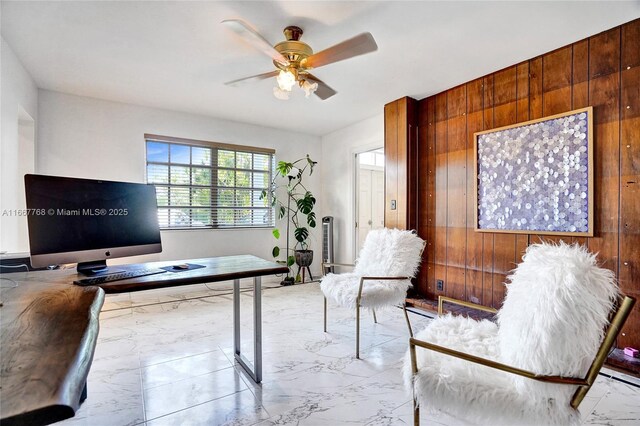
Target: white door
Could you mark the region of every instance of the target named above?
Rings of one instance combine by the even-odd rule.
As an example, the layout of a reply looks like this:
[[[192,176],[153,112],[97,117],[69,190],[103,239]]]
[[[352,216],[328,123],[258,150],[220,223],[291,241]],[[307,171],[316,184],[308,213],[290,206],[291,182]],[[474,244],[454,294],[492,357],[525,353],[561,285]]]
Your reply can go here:
[[[365,240],[366,236],[373,226],[371,204],[372,206],[372,175],[371,170],[361,168],[359,171],[358,194],[358,218],[357,222],[358,252],[360,251]]]
[[[360,251],[367,235],[372,230],[379,229],[384,227],[384,172],[381,170],[376,170],[360,167],[358,175],[358,197],[357,201],[358,207],[358,212],[356,233],[358,253]]]
[[[380,170],[371,170],[372,178],[372,202],[371,207],[372,229],[380,229],[384,227],[384,187],[385,183],[384,178],[384,172]]]

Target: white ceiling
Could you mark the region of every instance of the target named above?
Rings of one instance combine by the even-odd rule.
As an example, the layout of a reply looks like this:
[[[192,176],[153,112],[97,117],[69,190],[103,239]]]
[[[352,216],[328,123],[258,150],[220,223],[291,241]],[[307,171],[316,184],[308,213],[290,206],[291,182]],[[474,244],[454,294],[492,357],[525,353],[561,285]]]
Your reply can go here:
[[[640,2],[546,2],[325,2],[276,1],[272,2],[71,2],[65,1],[27,2],[1,1],[1,33],[41,88],[92,97],[205,115],[319,135],[325,134],[381,112],[384,104],[406,95],[419,99],[483,75],[600,32],[640,16]],[[283,40],[282,29],[288,25],[298,25],[305,31],[303,38],[316,52],[364,31],[371,32],[380,46],[377,52],[317,69],[314,73],[339,92],[325,102],[315,98],[305,99],[302,91],[296,91],[290,101],[279,101],[272,96],[273,79],[239,87],[223,86],[226,81],[273,70],[270,60],[243,42],[219,22],[230,18],[240,18],[252,23],[272,44]]]

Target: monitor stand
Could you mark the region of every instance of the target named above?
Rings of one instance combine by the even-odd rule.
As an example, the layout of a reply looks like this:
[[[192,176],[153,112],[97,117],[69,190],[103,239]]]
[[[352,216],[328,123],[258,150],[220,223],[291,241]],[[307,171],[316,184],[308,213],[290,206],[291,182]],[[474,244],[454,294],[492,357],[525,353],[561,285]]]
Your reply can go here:
[[[96,276],[112,274],[119,273],[125,271],[121,270],[109,269],[106,263],[106,260],[101,260],[97,261],[83,262],[77,264],[77,273],[87,276]]]

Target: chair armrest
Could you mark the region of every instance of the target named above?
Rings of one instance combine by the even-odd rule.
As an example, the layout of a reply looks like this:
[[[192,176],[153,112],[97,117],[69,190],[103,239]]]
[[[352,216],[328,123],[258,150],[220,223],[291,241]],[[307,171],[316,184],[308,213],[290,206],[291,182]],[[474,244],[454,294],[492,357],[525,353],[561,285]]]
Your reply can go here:
[[[382,277],[368,276],[365,276],[361,277],[361,280],[410,280],[411,278],[412,277],[404,276],[398,276],[390,277],[386,276]]]
[[[355,264],[339,263],[331,262],[333,263],[324,263],[324,261],[321,265],[321,271],[323,278],[326,274],[326,268],[330,266],[353,267],[355,267]]]
[[[322,266],[323,268],[329,266],[340,266],[351,267],[355,267],[355,264],[337,263],[322,263]]]
[[[569,377],[540,375],[526,370],[521,369],[491,360],[430,343],[411,337],[409,341],[413,374],[417,374],[417,366],[415,350],[416,346],[465,360],[471,362],[492,368],[538,381],[550,383],[586,386],[591,385],[586,379]]]
[[[441,316],[443,312],[443,302],[455,304],[466,307],[483,311],[496,314],[498,311],[496,309],[470,302],[464,301],[458,299],[442,296],[438,296],[438,316]]]
[[[401,280],[410,280],[412,277],[402,276],[397,276],[391,277],[385,276],[381,277],[369,276],[361,276],[360,281],[359,288],[357,298],[357,304],[359,307],[360,303],[364,282],[368,280],[371,281],[375,280],[376,281],[387,281],[394,280],[394,281]]]

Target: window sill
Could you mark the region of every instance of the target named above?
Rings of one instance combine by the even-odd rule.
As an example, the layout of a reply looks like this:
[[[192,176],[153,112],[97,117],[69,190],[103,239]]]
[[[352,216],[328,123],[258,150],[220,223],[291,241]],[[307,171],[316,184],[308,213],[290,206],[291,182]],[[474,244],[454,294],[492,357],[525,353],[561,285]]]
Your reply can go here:
[[[160,232],[171,231],[223,231],[246,230],[273,230],[276,226],[269,225],[267,226],[262,226],[258,227],[256,226],[236,227],[200,227],[164,228],[160,228]]]

